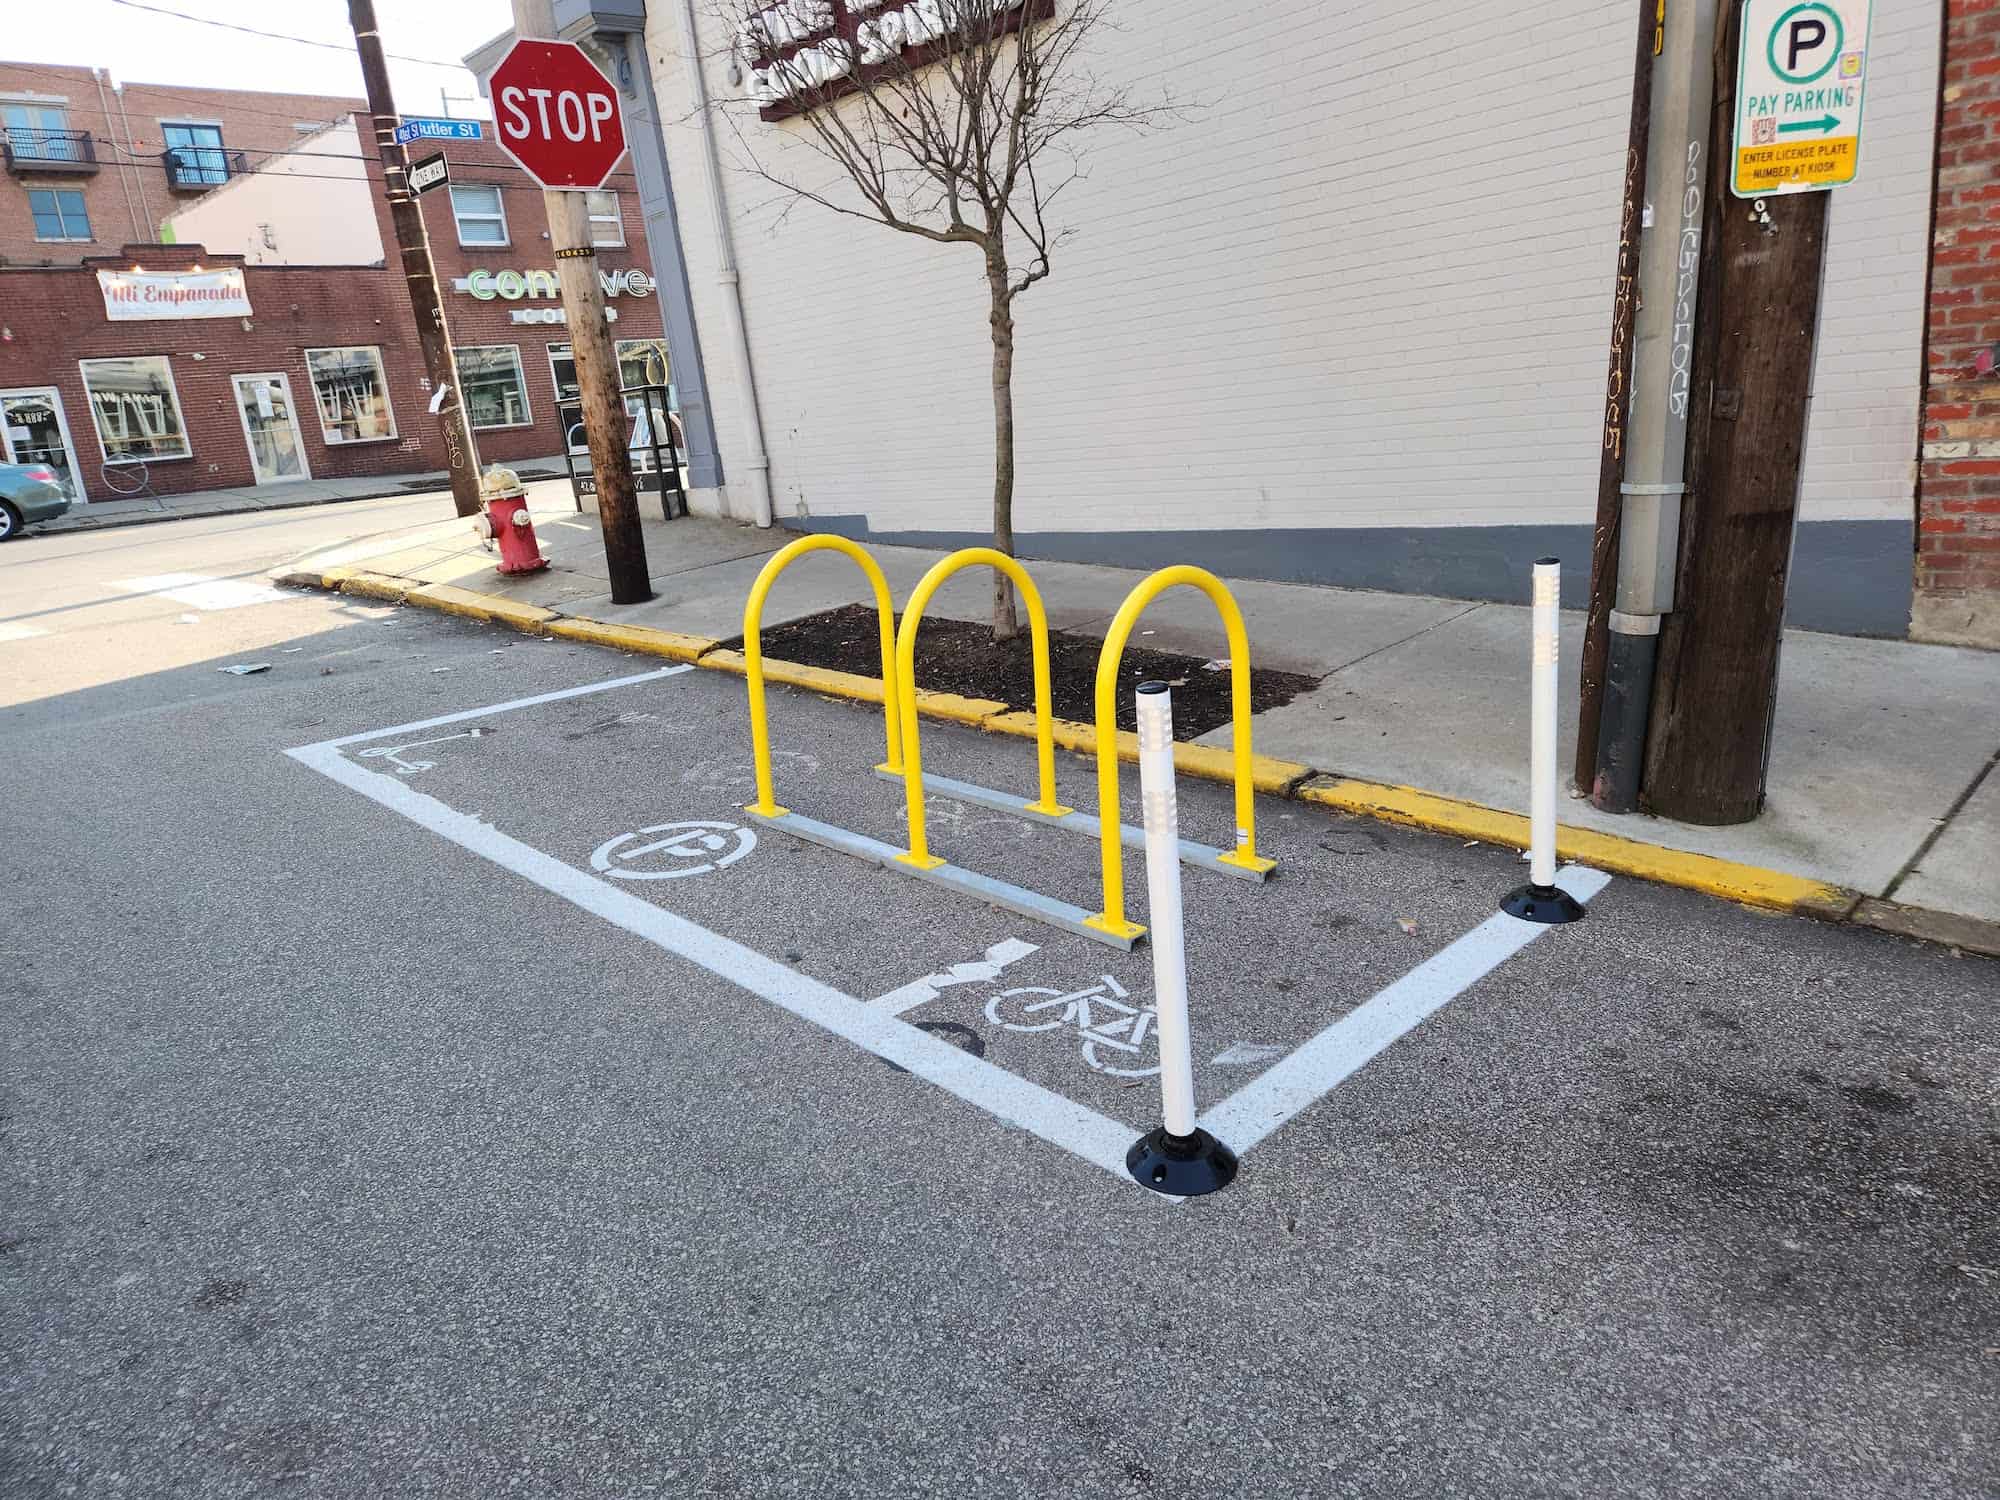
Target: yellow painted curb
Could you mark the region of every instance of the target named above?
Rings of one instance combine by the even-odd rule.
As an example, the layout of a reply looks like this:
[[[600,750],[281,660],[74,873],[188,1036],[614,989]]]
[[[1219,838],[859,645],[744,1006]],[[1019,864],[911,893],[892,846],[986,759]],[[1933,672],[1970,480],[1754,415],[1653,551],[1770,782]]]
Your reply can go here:
[[[559,616],[553,611],[501,596],[489,595],[447,584],[432,583],[408,592],[405,602],[458,617],[505,624],[524,631],[542,631]]]
[[[561,638],[659,656],[683,662],[693,662],[715,649],[717,643],[712,639],[648,627],[583,619],[559,618],[546,627],[548,633]]]
[[[341,568],[329,571],[326,586],[342,593],[400,603],[404,601],[413,585],[413,581],[360,569]]]
[[[1859,894],[1830,884],[1710,856],[1671,849],[1585,829],[1558,826],[1557,853],[1595,868],[1700,892],[1749,905],[1835,919],[1847,918],[1861,898]],[[1527,817],[1409,788],[1321,775],[1296,788],[1294,796],[1301,800],[1378,819],[1518,848],[1528,847],[1531,829]]]
[[[1866,898],[1858,892],[1811,879],[1585,829],[1558,826],[1557,854],[1603,870],[1690,890],[1757,907],[1841,921],[1856,917]],[[567,619],[541,608],[440,583],[413,588],[413,581],[344,566],[318,574],[304,569],[278,576],[279,581],[428,607],[450,614],[681,660],[742,675],[748,667],[741,651],[720,649],[703,637],[587,619]],[[1256,790],[1363,816],[1510,847],[1527,848],[1530,838],[1529,820],[1520,815],[1411,788],[1316,773],[1301,763],[1254,755],[1252,780]],[[916,708],[923,716],[1025,738],[1036,735],[1036,716],[997,702],[920,689]],[[766,658],[766,679],[852,701],[883,703],[880,679]],[[1234,754],[1220,747],[1175,742],[1175,765],[1187,774],[1227,784],[1234,779]],[[1096,737],[1093,725],[1057,718],[1051,726],[1055,743],[1078,753],[1095,754]],[[1120,761],[1137,760],[1136,734],[1120,730],[1115,738]],[[1896,930],[1900,925],[1876,915],[1867,923]],[[1892,908],[1893,903],[1869,902],[1869,908]]]
[[[924,717],[982,728],[992,717],[1006,712],[1008,705],[999,701],[963,697],[959,695],[919,689],[916,696],[918,712]]]
[[[1234,752],[1222,748],[1175,741],[1174,754],[1176,769],[1196,777],[1233,784],[1235,776]],[[1283,796],[1292,785],[1313,774],[1311,766],[1252,754],[1252,785],[1257,792]],[[1052,735],[1057,746],[1082,754],[1094,755],[1096,746],[1095,726],[1059,718],[1052,720]],[[1025,739],[1036,735],[1036,717],[1031,711],[1011,711],[989,717],[980,727]],[[1117,755],[1122,762],[1136,762],[1138,756],[1137,737],[1132,731],[1116,731]]]

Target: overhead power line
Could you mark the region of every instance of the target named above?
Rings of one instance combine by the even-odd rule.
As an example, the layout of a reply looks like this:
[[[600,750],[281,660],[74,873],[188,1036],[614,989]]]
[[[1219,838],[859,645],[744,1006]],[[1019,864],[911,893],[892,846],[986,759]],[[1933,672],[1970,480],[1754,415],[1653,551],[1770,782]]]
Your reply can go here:
[[[337,43],[270,31],[181,12],[135,0],[112,0],[116,4],[181,20],[265,38],[353,54],[354,49],[352,43]],[[387,58],[430,67],[465,71],[464,62],[446,62],[393,53],[384,53]]]

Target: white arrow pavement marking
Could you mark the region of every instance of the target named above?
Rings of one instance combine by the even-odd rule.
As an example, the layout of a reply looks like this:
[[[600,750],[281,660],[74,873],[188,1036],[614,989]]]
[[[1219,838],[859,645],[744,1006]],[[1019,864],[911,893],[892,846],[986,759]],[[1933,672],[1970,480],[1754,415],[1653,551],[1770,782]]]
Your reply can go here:
[[[1039,946],[1016,938],[1009,938],[987,948],[984,960],[955,964],[947,971],[916,980],[869,1002],[871,1008],[895,1015],[937,999],[942,990],[965,985],[989,982],[999,977],[1006,967],[1039,951]]]

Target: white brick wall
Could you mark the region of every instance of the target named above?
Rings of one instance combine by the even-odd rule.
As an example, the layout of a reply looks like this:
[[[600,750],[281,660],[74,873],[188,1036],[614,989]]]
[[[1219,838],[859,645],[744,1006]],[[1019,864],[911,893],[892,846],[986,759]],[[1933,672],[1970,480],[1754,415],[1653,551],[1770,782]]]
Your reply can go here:
[[[1834,193],[1830,209],[1825,283],[1801,510],[1804,519],[1913,519],[1924,349],[1925,301],[1942,22],[1940,0],[1877,0],[1873,7],[1863,140],[1857,182]]]
[[[1628,0],[1545,0],[1533,7],[1437,0],[1268,0],[1222,8],[1210,0],[1129,0],[1092,62],[1104,75],[1171,92],[1190,107],[1183,123],[1141,138],[1102,137],[1061,209],[1074,234],[1050,279],[1019,302],[1017,526],[1024,531],[1586,522],[1592,516],[1634,21]],[[865,515],[875,529],[982,530],[990,520],[991,438],[983,272],[976,251],[929,243],[784,199],[747,169],[747,142],[766,165],[832,184],[796,146],[801,124],[765,124],[736,104],[723,131],[729,199],[779,515]],[[1911,507],[1939,0],[1905,0],[1878,13],[1862,181],[1837,201],[1807,492],[1809,517],[1908,515]],[[649,38],[726,470],[740,476],[747,448],[675,3],[659,3]],[[703,21],[711,91],[728,99],[721,29]]]

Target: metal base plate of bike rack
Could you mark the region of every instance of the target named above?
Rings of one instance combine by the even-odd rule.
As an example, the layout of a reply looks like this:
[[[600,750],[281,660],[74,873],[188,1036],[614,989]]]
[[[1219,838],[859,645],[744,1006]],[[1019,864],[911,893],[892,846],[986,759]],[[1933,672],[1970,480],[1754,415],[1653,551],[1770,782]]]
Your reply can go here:
[[[1135,924],[1123,935],[1090,925],[1090,912],[1019,886],[942,862],[925,869],[900,858],[905,852],[885,842],[788,811],[772,816],[747,807],[745,811],[758,823],[896,872],[907,874],[1125,952],[1135,949],[1145,930]]]
[[[925,772],[922,779],[927,790],[952,799],[1020,816],[1029,820],[1082,833],[1094,840],[1100,836],[1101,822],[1096,816],[1076,811],[1053,815],[1034,809],[1026,798],[958,780]],[[1275,861],[1259,860],[1259,869],[1225,861],[1228,851],[1181,838],[1177,843],[1182,863],[1236,879],[1264,884],[1276,868]],[[1145,846],[1144,828],[1120,823],[1121,843],[1128,848],[1143,851]],[[877,774],[891,781],[902,782],[904,773],[876,767]]]

